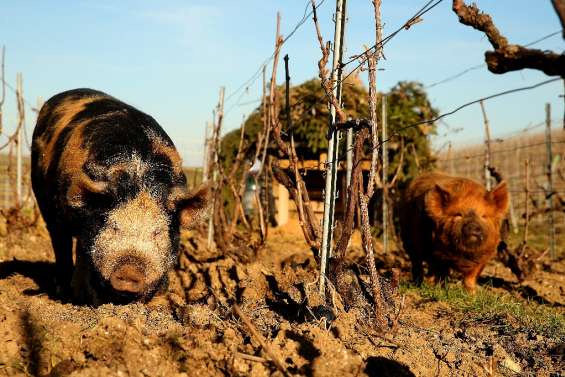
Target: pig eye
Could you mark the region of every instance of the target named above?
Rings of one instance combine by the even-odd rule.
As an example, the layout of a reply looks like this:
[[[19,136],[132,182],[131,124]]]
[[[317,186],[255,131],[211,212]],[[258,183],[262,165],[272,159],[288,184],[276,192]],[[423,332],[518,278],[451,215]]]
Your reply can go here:
[[[158,236],[162,233],[162,229],[157,229],[153,231],[153,237],[157,237]]]
[[[112,221],[111,223],[110,221],[109,227],[112,231],[117,232],[120,230],[120,229],[117,223]]]

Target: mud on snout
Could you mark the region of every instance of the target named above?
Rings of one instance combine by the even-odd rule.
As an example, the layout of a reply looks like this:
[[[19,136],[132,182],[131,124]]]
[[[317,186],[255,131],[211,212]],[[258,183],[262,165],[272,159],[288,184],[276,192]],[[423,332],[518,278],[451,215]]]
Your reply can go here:
[[[98,276],[102,279],[101,284],[115,296],[134,299],[151,295],[162,282],[174,262],[170,233],[170,218],[165,211],[149,193],[143,192],[133,199],[115,208],[108,213],[107,221],[95,238],[91,251],[91,259]]]
[[[459,236],[460,247],[463,249],[472,250],[480,248],[484,244],[488,237],[488,230],[486,224],[483,224],[479,218],[473,212],[473,214],[465,216],[460,223],[459,230],[458,228],[457,232]]]

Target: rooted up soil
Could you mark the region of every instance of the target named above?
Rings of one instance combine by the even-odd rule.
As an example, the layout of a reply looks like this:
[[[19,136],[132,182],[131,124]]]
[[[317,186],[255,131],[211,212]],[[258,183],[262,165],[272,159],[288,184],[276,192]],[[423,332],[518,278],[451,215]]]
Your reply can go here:
[[[308,376],[457,376],[522,375],[561,376],[564,369],[565,340],[562,331],[545,333],[504,315],[480,321],[447,303],[426,298],[403,283],[404,301],[399,323],[394,331],[377,332],[371,312],[355,306],[347,311],[324,305],[316,291],[316,261],[299,235],[284,229],[272,230],[266,247],[255,251],[244,238],[231,250],[222,253],[206,250],[204,240],[195,233],[183,233],[182,251],[178,266],[170,275],[170,291],[146,304],[87,306],[72,305],[56,295],[53,284],[53,256],[48,236],[41,226],[9,228],[0,229],[0,375],[15,376],[259,376],[303,375]],[[565,303],[565,262],[561,260],[543,268],[520,287],[507,268],[493,261],[485,273],[490,286],[483,289],[495,292],[510,292],[521,300],[533,300],[562,314]],[[408,279],[407,264],[402,256],[378,256],[377,264],[383,273],[393,267],[401,268],[403,282]],[[365,282],[363,255],[359,247],[352,246],[352,262]],[[236,304],[266,341],[268,351],[234,310]]]

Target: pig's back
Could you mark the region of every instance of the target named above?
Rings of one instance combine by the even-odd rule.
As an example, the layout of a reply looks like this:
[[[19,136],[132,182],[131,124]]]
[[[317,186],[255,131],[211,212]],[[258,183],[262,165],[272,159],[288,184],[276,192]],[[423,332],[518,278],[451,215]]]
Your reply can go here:
[[[135,194],[145,185],[175,186],[184,184],[186,180],[182,172],[181,159],[171,140],[158,123],[150,116],[102,92],[90,89],[76,89],[58,94],[47,101],[40,111],[32,142],[32,183],[38,200],[59,202],[57,207],[64,207],[70,196],[80,194],[85,183],[110,182],[117,195]]]
[[[457,179],[441,172],[437,172],[433,172],[425,173],[420,175],[412,181],[405,193],[404,200],[409,203],[423,203],[426,194],[430,191],[434,189],[437,184],[442,185],[453,183]]]
[[[33,136],[32,152],[43,172],[53,174],[69,161],[77,159],[83,162],[84,153],[88,153],[88,158],[97,161],[110,160],[134,154],[144,160],[159,159],[155,150],[155,144],[160,143],[163,149],[175,149],[172,141],[157,122],[150,116],[102,92],[90,89],[77,89],[61,93],[49,99],[41,109]],[[177,153],[169,153],[169,162],[172,166],[180,160]],[[73,169],[81,166],[68,166]],[[64,154],[66,159],[61,161]]]

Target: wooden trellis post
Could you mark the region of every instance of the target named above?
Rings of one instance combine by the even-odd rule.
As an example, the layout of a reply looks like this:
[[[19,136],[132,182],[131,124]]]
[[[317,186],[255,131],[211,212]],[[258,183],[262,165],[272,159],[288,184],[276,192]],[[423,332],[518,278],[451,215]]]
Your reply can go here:
[[[545,138],[547,158],[547,164],[546,168],[547,182],[546,198],[548,209],[549,232],[550,232],[549,242],[550,256],[552,259],[556,257],[555,252],[555,227],[553,209],[553,198],[554,194],[553,189],[552,165],[553,161],[552,147],[551,132],[551,107],[550,103],[546,103],[546,123]]]
[[[214,225],[214,217],[217,205],[218,193],[217,182],[220,147],[220,136],[223,119],[223,115],[225,87],[221,87],[220,89],[218,105],[215,112],[212,140],[211,139],[212,167],[213,171],[212,173],[213,201],[212,205],[213,213],[209,218],[208,231],[208,247],[212,247],[215,234]]]
[[[18,121],[16,141],[16,207],[21,209],[22,201],[22,142],[23,128],[25,125],[25,112],[23,96],[23,81],[22,74],[18,73],[16,83],[17,104],[18,112]]]
[[[206,121],[205,130],[204,144],[203,157],[202,182],[204,183],[207,182],[208,178],[209,170],[209,139],[208,135],[209,129],[209,123],[207,122]]]
[[[453,142],[449,141],[447,155],[447,161],[448,171],[450,175],[455,175],[455,171],[453,162],[452,143]]]
[[[381,149],[382,155],[382,195],[382,215],[383,237],[383,251],[386,256],[388,250],[388,221],[389,217],[388,200],[388,151],[387,118],[387,111],[386,113],[387,105],[386,96],[382,95],[382,115],[381,119],[382,135]],[[373,184],[371,181],[369,184]]]
[[[484,174],[485,186],[488,192],[492,189],[491,181],[491,176],[489,168],[491,165],[491,142],[489,122],[487,116],[483,101],[481,99],[480,104],[484,120],[485,136],[485,145],[484,170]]]
[[[526,243],[528,238],[529,228],[529,161],[527,158],[524,163],[525,179],[525,212],[524,235],[524,243]]]

